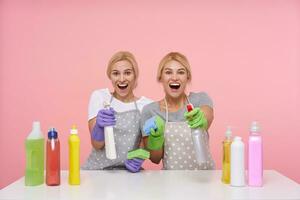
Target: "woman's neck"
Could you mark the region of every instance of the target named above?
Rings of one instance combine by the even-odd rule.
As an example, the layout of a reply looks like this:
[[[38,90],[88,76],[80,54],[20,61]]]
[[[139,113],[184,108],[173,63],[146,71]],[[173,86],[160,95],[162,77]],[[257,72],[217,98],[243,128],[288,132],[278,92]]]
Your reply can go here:
[[[177,111],[184,106],[186,99],[186,94],[184,93],[178,97],[174,98],[168,95],[165,96],[165,99],[167,103],[168,109],[169,110],[172,112]]]
[[[115,98],[125,103],[127,103],[135,101],[137,99],[134,95],[133,92],[129,93],[125,96],[121,96],[114,91],[112,94]]]

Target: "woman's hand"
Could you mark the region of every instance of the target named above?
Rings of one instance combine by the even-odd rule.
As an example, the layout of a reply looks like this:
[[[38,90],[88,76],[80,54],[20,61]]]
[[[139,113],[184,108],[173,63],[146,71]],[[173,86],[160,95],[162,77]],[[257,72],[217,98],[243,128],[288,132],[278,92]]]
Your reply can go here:
[[[187,121],[188,124],[190,128],[199,128],[207,130],[208,124],[207,120],[204,113],[199,107],[195,108],[191,111],[189,112],[185,112],[184,116]]]
[[[96,118],[96,122],[92,132],[92,139],[98,141],[104,141],[104,127],[107,126],[112,126],[116,124],[115,113],[115,112],[112,107],[109,109],[101,109],[98,113]]]
[[[155,116],[155,121],[154,121],[157,128],[156,129],[150,128],[150,134],[148,138],[147,148],[151,150],[158,150],[162,148],[164,141],[164,121],[159,116]]]

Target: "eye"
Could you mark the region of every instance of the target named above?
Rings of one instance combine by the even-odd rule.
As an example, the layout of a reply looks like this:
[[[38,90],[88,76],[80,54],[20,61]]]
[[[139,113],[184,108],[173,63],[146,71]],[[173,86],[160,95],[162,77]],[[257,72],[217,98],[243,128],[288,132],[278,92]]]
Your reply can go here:
[[[180,70],[179,69],[178,74],[183,75],[187,74],[186,73],[186,71],[184,70]]]
[[[118,71],[114,71],[110,74],[113,76],[118,76],[119,74],[119,72]]]
[[[125,71],[125,75],[128,76],[130,76],[132,73],[132,71]]]
[[[172,71],[171,70],[167,70],[166,69],[165,74],[170,75],[172,74]]]

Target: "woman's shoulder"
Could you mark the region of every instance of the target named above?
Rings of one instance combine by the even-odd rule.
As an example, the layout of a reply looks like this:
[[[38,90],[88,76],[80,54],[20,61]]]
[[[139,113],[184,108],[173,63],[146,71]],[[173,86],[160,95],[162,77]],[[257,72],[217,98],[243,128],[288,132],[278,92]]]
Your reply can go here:
[[[91,97],[92,98],[110,97],[111,95],[108,88],[105,88],[101,89],[97,89],[92,92]]]
[[[194,106],[198,106],[209,105],[207,106],[213,107],[213,102],[211,98],[208,94],[209,93],[205,92],[201,91],[203,92],[191,92],[189,95],[189,99]]]
[[[149,104],[155,101],[153,101],[153,100],[144,96],[141,96],[137,101],[137,103],[144,105],[144,106]]]
[[[155,101],[153,101],[144,106],[143,110],[143,114],[144,113],[150,112],[154,110],[159,110],[159,103]]]

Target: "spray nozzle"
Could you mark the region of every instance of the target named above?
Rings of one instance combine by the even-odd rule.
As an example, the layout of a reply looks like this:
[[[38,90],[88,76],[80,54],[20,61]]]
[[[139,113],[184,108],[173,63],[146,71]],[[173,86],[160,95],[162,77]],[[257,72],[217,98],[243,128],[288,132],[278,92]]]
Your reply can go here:
[[[72,134],[78,134],[78,131],[76,125],[72,125],[72,128],[70,132]]]
[[[227,126],[227,131],[226,129],[225,135],[227,139],[230,139],[232,135],[232,131],[230,126]]]
[[[187,108],[188,112],[192,111],[194,107],[193,106],[192,104],[187,104]]]
[[[110,103],[106,101],[104,101],[103,104],[104,108],[108,108],[107,109],[110,107]]]
[[[252,132],[256,132],[256,133],[260,131],[260,129],[259,125],[257,121],[253,121],[251,124],[250,131]]]

